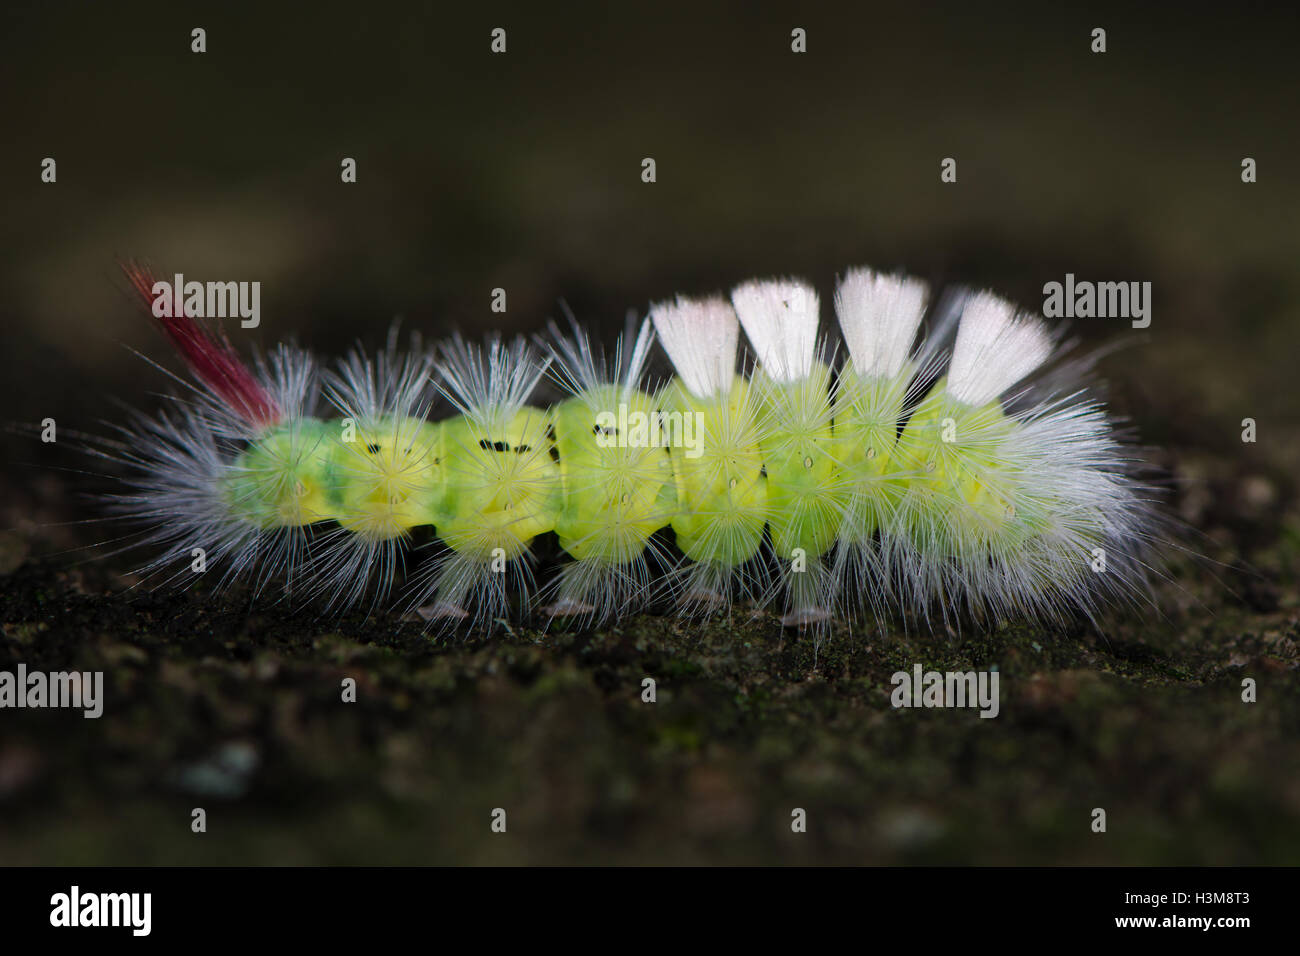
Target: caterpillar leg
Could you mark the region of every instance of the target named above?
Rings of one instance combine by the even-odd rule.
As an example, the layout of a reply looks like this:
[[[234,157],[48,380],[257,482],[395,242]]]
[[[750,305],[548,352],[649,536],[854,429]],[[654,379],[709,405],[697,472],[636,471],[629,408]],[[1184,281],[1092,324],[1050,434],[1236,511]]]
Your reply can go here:
[[[457,339],[444,350],[440,367],[443,391],[462,412],[441,425],[442,470],[445,478],[428,516],[445,550],[416,580],[412,590],[414,603],[442,622],[460,620],[459,611],[479,626],[506,616],[512,590],[527,597],[533,584],[529,547],[534,538],[553,529],[561,501],[560,475],[554,456],[550,414],[525,403],[545,368],[520,340],[508,349],[494,339],[484,352]]]
[[[799,628],[829,622],[833,597],[832,578],[822,559],[835,543],[845,505],[835,462],[830,368],[818,360],[818,299],[812,288],[794,281],[751,282],[734,289],[732,297],[738,316],[759,357],[759,368],[752,381],[760,416],[758,445],[765,471],[769,533],[784,609],[782,624]]]
[[[759,443],[761,419],[758,397],[735,371],[740,325],[733,307],[721,299],[699,300],[680,299],[652,307],[651,320],[678,374],[663,398],[666,415],[681,440],[671,441],[669,450],[675,482],[676,510],[670,523],[685,560],[666,580],[666,586],[685,613],[712,613],[729,607],[734,596],[758,596],[765,576],[757,565],[768,514],[765,476]]]
[[[702,400],[678,387],[666,402],[670,415],[680,416],[684,430],[694,429],[701,437],[696,444],[669,448],[675,479],[677,508],[671,522],[678,547],[687,560],[669,580],[684,611],[707,614],[725,610],[736,597],[758,598],[766,586],[766,576],[758,561],[768,516],[767,485],[759,439],[760,411],[747,383],[737,376],[728,394]]]
[[[835,306],[850,357],[839,374],[833,400],[835,485],[844,502],[832,574],[842,590],[838,606],[849,617],[864,610],[877,623],[908,605],[901,600],[883,549],[890,530],[895,527],[908,488],[918,474],[899,452],[900,430],[909,413],[908,393],[921,361],[912,357],[912,348],[928,302],[928,289],[924,282],[859,269],[848,271],[837,288]]]
[[[652,573],[647,554],[665,564],[652,537],[669,523],[675,508],[675,488],[658,396],[641,391],[640,384],[653,339],[653,328],[647,320],[633,339],[632,329],[619,341],[611,366],[575,322],[568,336],[552,323],[549,347],[557,381],[571,396],[553,408],[554,431],[562,489],[562,503],[554,525],[558,540],[569,558],[546,587],[546,614],[596,624],[646,604],[651,593]]]
[[[670,521],[676,505],[671,461],[658,430],[660,421],[655,400],[642,392],[608,386],[588,389],[556,407],[555,430],[564,493],[555,528],[562,548],[573,559],[561,569],[554,584],[555,609],[567,615],[599,620],[648,600],[651,575],[645,556],[653,535]]]

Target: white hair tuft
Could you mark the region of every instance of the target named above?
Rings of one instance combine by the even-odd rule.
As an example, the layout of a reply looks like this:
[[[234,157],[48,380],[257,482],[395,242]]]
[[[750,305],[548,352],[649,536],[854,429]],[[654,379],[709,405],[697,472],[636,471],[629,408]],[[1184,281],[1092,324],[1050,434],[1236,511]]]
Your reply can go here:
[[[877,273],[861,267],[847,272],[838,287],[835,300],[837,315],[854,368],[862,376],[893,378],[901,372],[907,360],[928,301],[928,285],[920,280]]]
[[[738,319],[731,305],[721,298],[693,299],[678,297],[675,302],[664,302],[651,307],[650,316],[658,336],[676,371],[689,391],[700,398],[729,393],[734,376],[739,336]]]
[[[802,380],[810,374],[816,349],[819,307],[818,295],[809,285],[792,280],[756,280],[742,284],[733,290],[731,298],[740,322],[754,347],[763,370],[776,381],[786,383]]]
[[[968,405],[980,406],[991,402],[1048,360],[1053,350],[1053,339],[1045,325],[1037,318],[1018,312],[1013,304],[990,293],[979,293],[970,297],[964,305],[948,374],[948,392]]]

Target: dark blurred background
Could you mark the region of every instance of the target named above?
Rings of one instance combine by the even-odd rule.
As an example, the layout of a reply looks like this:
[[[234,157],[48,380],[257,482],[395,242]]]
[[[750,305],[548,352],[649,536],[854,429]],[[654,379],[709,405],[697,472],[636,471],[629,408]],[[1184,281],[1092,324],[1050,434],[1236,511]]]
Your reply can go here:
[[[720,291],[749,276],[790,273],[815,282],[827,303],[837,273],[860,263],[989,288],[1039,309],[1044,282],[1077,278],[1153,282],[1153,324],[1140,333],[1121,320],[1078,320],[1075,331],[1090,344],[1128,344],[1102,361],[1115,411],[1132,419],[1171,476],[1172,506],[1239,594],[1264,589],[1241,608],[1271,615],[1290,651],[1269,650],[1294,675],[1294,563],[1300,539],[1294,492],[1300,437],[1295,368],[1300,342],[1297,14],[1290,9],[1013,5],[505,4],[444,5],[319,3],[303,6],[129,3],[6,5],[0,13],[4,146],[0,153],[0,376],[9,420],[96,431],[122,416],[111,400],[151,408],[168,381],[129,350],[146,351],[175,367],[115,272],[117,257],[148,257],[164,276],[262,281],[261,329],[229,328],[237,344],[292,338],[330,355],[359,339],[376,345],[395,316],[426,333],[539,330],[564,299],[583,321],[614,331],[632,309],[675,294]],[[84,546],[97,532],[48,526],[76,515],[77,479],[43,468],[45,452],[29,436],[5,434],[3,489],[10,549]],[[1259,859],[1267,840],[1243,845],[1228,825],[1200,861]],[[1178,859],[1179,833],[1163,829],[1139,859]],[[1278,789],[1269,807],[1293,820],[1300,794]],[[1187,606],[1221,592],[1195,569]],[[1051,861],[1092,859],[1063,837]],[[300,844],[289,859],[357,859],[347,851],[314,854]],[[489,312],[492,288],[508,290],[508,314]],[[507,54],[488,52],[492,28],[507,29]],[[993,859],[959,842],[942,858]],[[957,158],[958,183],[940,183],[942,158]],[[1239,442],[1244,417],[1258,420],[1258,444]],[[358,160],[358,183],[340,183],[342,158]],[[40,182],[40,161],[57,159],[58,184]],[[207,53],[190,53],[192,27],[207,30]],[[1107,53],[1090,53],[1092,28],[1107,29]],[[752,840],[728,858],[770,859]],[[1241,183],[1242,158],[1258,161],[1258,183]],[[807,30],[807,54],[790,52],[792,28]],[[642,157],[655,158],[658,182],[641,182]],[[45,844],[33,836],[23,858],[40,860]],[[1178,643],[1180,598],[1167,640]],[[68,843],[60,859],[85,859]],[[188,749],[217,745],[199,735]]]
[[[1295,12],[1218,15],[1099,8],[1073,13],[1035,3],[982,9],[904,4],[777,9],[749,3],[602,6],[316,4],[305,10],[127,3],[110,5],[7,5],[4,14],[5,127],[2,289],[3,381],[17,388],[14,417],[80,417],[107,393],[135,400],[159,382],[121,344],[158,352],[158,340],[120,292],[115,256],[148,257],[162,272],[262,281],[263,343],[293,335],[329,354],[361,337],[375,342],[395,315],[434,335],[453,328],[537,330],[563,297],[584,320],[619,325],[626,310],[675,293],[720,290],[754,274],[797,273],[829,293],[836,273],[859,263],[991,287],[1038,308],[1043,283],[1073,271],[1080,278],[1152,280],[1155,288],[1150,346],[1123,359],[1183,388],[1179,396],[1144,395],[1132,412],[1164,418],[1188,399],[1233,418],[1295,416],[1289,375],[1298,340]],[[1122,323],[1091,320],[1080,331],[1099,338],[1130,335]],[[345,155],[359,161],[358,183],[342,185],[338,166]],[[508,54],[488,52],[492,27],[508,29]],[[508,315],[488,311],[491,288],[508,290]],[[939,161],[958,159],[958,184],[940,184]],[[809,53],[790,53],[790,28],[807,29]],[[40,160],[58,159],[58,184],[40,183]],[[1108,53],[1089,52],[1092,27],[1108,29]],[[208,53],[190,53],[191,27],[207,29]],[[1242,157],[1258,160],[1259,183],[1240,182]],[[655,157],[659,182],[641,183],[640,160]]]

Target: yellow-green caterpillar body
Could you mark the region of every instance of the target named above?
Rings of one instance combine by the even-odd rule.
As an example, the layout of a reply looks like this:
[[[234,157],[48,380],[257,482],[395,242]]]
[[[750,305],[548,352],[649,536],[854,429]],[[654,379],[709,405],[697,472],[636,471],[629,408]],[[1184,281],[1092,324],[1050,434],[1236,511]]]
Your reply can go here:
[[[1146,544],[1157,519],[1101,405],[1075,389],[1038,395],[1022,383],[1059,351],[1044,323],[989,293],[963,296],[947,309],[949,320],[916,343],[929,302],[924,283],[858,268],[841,279],[835,301],[846,354],[838,362],[823,339],[816,291],[792,279],[744,283],[727,298],[679,299],[657,305],[607,362],[578,327],[535,344],[491,338],[482,348],[457,337],[437,349],[387,350],[373,360],[358,352],[323,374],[301,350],[285,347],[249,369],[228,345],[181,315],[163,324],[201,386],[202,402],[136,424],[133,491],[116,502],[121,514],[147,523],[146,539],[164,551],[146,570],[159,572],[201,548],[230,581],[246,576],[336,609],[388,594],[415,532],[434,538],[435,555],[405,574],[406,602],[432,621],[481,627],[514,615],[606,620],[658,602],[692,613],[724,611],[739,602],[774,606],[788,625],[820,627],[839,617],[913,615],[946,622],[967,611],[1054,619],[1095,611],[1143,586]],[[534,580],[533,550],[549,534],[562,559],[543,583]],[[673,366],[672,378],[652,384],[648,369],[657,340]],[[945,369],[941,347],[954,321],[957,329]],[[143,293],[150,277],[138,268],[131,276]],[[557,400],[540,399],[547,372]],[[753,351],[742,359],[742,328]]]

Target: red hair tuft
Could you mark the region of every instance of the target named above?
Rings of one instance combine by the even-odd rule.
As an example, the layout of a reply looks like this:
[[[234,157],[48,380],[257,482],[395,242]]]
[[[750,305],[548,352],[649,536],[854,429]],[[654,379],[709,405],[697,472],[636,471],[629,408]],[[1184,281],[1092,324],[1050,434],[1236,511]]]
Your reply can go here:
[[[133,261],[121,264],[124,273],[196,380],[202,384],[233,413],[248,424],[260,429],[273,426],[283,421],[283,413],[269,392],[256,379],[223,333],[219,339],[195,319],[185,315],[179,300],[172,316],[158,316],[154,310],[156,277],[147,265]]]

